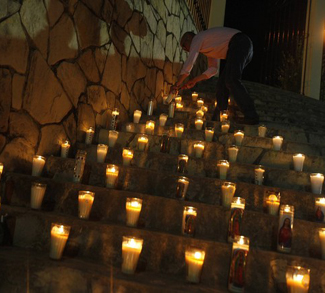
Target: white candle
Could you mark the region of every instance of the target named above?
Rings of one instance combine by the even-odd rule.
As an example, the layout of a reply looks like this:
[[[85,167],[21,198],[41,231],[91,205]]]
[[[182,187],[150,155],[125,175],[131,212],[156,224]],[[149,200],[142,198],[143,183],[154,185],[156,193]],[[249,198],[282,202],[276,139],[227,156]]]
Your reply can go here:
[[[228,170],[229,168],[229,162],[226,160],[219,160],[217,164],[217,166],[219,173],[219,179],[224,180],[226,179]]]
[[[176,123],[175,126],[175,134],[177,138],[181,138],[184,131],[184,124],[180,123]]]
[[[114,188],[116,183],[116,181],[118,177],[119,172],[119,168],[115,165],[111,164],[108,164],[106,170],[106,187],[110,188]]]
[[[203,152],[205,147],[203,143],[204,142],[199,142],[194,144],[195,156],[197,158],[202,158]]]
[[[138,110],[135,110],[133,116],[133,123],[134,123],[138,124],[140,120],[142,115],[142,111]]]
[[[258,185],[262,185],[264,180],[264,176],[265,170],[260,164],[259,167],[258,165],[256,169],[255,167],[255,184]]]
[[[288,293],[306,293],[309,291],[310,275],[310,270],[297,266],[289,266],[288,268],[287,266],[286,279]]]
[[[200,281],[201,273],[204,262],[205,256],[205,251],[194,248],[190,248],[186,250],[185,255],[185,260],[187,267],[187,281],[191,283],[199,283]]]
[[[110,148],[113,148],[115,145],[119,135],[119,132],[114,130],[110,130],[109,133],[108,140],[108,144]]]
[[[125,126],[125,131],[128,132],[134,132],[134,124],[130,123],[127,123]]]
[[[321,198],[315,198],[315,218],[317,222],[325,222],[325,197]]]
[[[67,240],[68,239],[71,227],[69,226],[65,226],[60,224],[56,224],[52,223],[51,234],[50,257],[52,259],[58,260],[61,259]]]
[[[182,230],[182,234],[185,235],[190,236],[194,236],[195,232],[195,225],[197,214],[197,209],[193,207],[189,206],[185,206],[183,211]]]
[[[122,156],[123,160],[123,165],[125,166],[129,166],[132,159],[133,159],[134,153],[132,149],[128,148],[123,148]]]
[[[195,121],[195,126],[196,130],[202,130],[203,122],[204,121],[200,118],[196,118]]]
[[[142,207],[142,200],[137,198],[127,198],[126,203],[126,225],[132,227],[136,227],[138,223],[138,221]]]
[[[204,100],[200,98],[198,99],[197,100],[197,105],[200,109],[204,104]]]
[[[95,192],[85,191],[79,191],[78,199],[79,213],[79,218],[84,219],[88,219],[90,214],[91,209],[93,204]]]
[[[277,242],[277,250],[281,252],[287,253],[291,253],[292,241],[293,232],[294,212],[294,207],[289,205],[281,205],[280,208],[280,212],[278,229]]]
[[[324,261],[325,259],[325,228],[321,228],[320,230],[319,228],[319,235],[321,247],[321,256]]]
[[[166,114],[161,114],[159,117],[159,125],[163,127],[163,125],[164,127],[168,118],[168,115]]]
[[[97,162],[100,163],[104,163],[108,150],[108,146],[104,144],[98,144],[97,147]]]
[[[119,113],[119,112],[118,108],[114,108],[114,110],[112,112],[112,118],[110,128],[112,130],[116,130],[118,121]]]
[[[94,135],[94,131],[93,127],[89,127],[89,128],[86,132],[85,144],[89,145],[90,143],[91,145]]]
[[[204,112],[202,109],[199,109],[196,113],[196,117],[202,119],[205,113]]]
[[[228,133],[230,127],[230,123],[228,121],[224,121],[223,123],[222,121],[221,128],[221,132],[224,133]]]
[[[65,141],[65,142],[61,144],[61,157],[63,158],[67,158],[68,156],[69,151],[70,147],[70,145],[69,141]]]
[[[192,94],[192,101],[195,102],[196,102],[198,97],[198,93],[194,92]]]
[[[294,170],[297,171],[302,171],[303,169],[304,162],[305,158],[305,155],[298,153],[299,154],[294,154],[293,157],[293,162]]]
[[[220,122],[223,122],[228,120],[228,111],[226,110],[222,111],[220,111]]]
[[[212,142],[213,140],[214,132],[214,128],[212,127],[206,127],[205,132],[205,140],[208,142]]]
[[[236,162],[239,149],[237,146],[230,146],[228,149],[228,154],[229,162]]]
[[[261,124],[258,128],[258,136],[261,137],[265,137],[266,135],[267,130],[266,126],[262,125]]]
[[[184,199],[186,195],[189,184],[189,179],[186,177],[179,177],[178,179],[176,191],[176,196],[177,198]]]
[[[242,144],[242,142],[244,138],[244,132],[240,130],[238,130],[234,132],[235,143],[237,146],[241,146]]]
[[[322,189],[324,180],[324,175],[320,173],[312,173],[311,175],[310,173],[311,187],[312,193],[316,194],[320,194],[322,193]]]
[[[45,157],[37,155],[36,154],[33,158],[32,172],[32,176],[40,176],[43,170],[45,163]]]
[[[178,110],[182,110],[184,106],[183,107],[183,103],[179,102],[177,102],[176,105],[176,109]]]
[[[180,154],[178,157],[178,165],[177,170],[179,173],[183,173],[185,172],[188,161],[188,156],[183,154]]]
[[[126,274],[134,274],[137,266],[138,260],[142,250],[143,243],[143,239],[141,239],[133,237],[125,237],[124,235],[122,245],[122,260],[123,258],[122,267],[122,272]]]
[[[279,211],[280,203],[280,194],[278,194],[272,193],[268,195],[266,199],[266,205],[268,213],[271,215],[277,216]]]
[[[146,126],[145,130],[146,134],[153,135],[154,133],[155,125],[155,121],[150,120],[146,122]]]
[[[138,137],[138,147],[139,151],[144,151],[147,145],[148,141],[148,137],[146,135],[142,135]]]
[[[40,209],[42,204],[47,185],[42,183],[37,182],[33,182],[31,186],[31,202],[30,204],[32,209]]]
[[[273,142],[273,150],[278,151],[280,150],[283,142],[283,137],[279,136],[274,136],[272,140]]]
[[[235,236],[239,236],[241,234],[242,224],[242,218],[244,213],[245,205],[245,199],[243,198],[237,197],[233,197],[231,204],[231,208],[230,215],[228,233],[228,242],[233,242],[235,238]]]
[[[224,182],[221,187],[222,195],[222,206],[223,206],[228,209],[229,208],[230,208],[232,200],[234,196],[236,189],[236,184],[231,182]]]

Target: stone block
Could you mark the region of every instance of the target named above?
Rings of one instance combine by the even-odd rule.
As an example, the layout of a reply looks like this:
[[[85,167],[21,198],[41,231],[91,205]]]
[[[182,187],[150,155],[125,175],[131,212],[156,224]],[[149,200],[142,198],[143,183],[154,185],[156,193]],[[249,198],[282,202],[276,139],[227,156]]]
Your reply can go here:
[[[21,3],[8,0],[2,0],[0,3],[0,21],[4,18],[9,16],[19,11],[20,7],[21,7]]]
[[[86,104],[82,103],[78,105],[78,117],[77,122],[78,120],[77,129],[77,141],[84,141],[85,139],[86,132],[89,128],[90,127],[95,127],[95,117],[94,112],[91,106]]]
[[[76,140],[77,132],[76,121],[75,116],[72,112],[63,122],[62,124],[65,130],[66,136],[67,134],[67,139],[73,144],[75,144]]]
[[[93,108],[95,112],[100,113],[101,113],[108,108],[106,96],[104,87],[95,85],[91,85],[93,86],[88,86],[87,89],[88,102]]]
[[[44,1],[47,11],[49,20],[49,24],[51,28],[58,20],[64,11],[64,7],[62,3],[59,1],[46,0]]]
[[[5,69],[0,69],[0,90],[1,94],[0,105],[0,132],[6,132],[8,128],[9,117],[11,104],[12,96],[12,77],[9,70]]]
[[[14,108],[16,110],[20,110],[22,106],[22,100],[23,92],[25,81],[25,76],[19,75],[20,74],[15,74],[13,75],[12,84],[12,108]]]

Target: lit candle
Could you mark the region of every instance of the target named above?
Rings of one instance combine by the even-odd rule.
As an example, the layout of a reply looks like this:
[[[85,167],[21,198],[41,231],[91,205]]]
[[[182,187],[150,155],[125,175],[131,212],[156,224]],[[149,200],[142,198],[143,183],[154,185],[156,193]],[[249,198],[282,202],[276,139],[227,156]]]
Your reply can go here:
[[[279,224],[278,228],[277,243],[277,250],[281,252],[289,253],[291,252],[292,242],[293,229],[294,213],[294,207],[289,205],[281,205],[280,208]]]
[[[268,214],[276,216],[278,215],[280,204],[280,193],[270,192],[271,193],[267,195],[266,200],[266,206],[268,213]]]
[[[217,166],[219,173],[219,179],[224,180],[226,179],[228,170],[229,168],[229,162],[226,160],[219,160],[217,164]]]
[[[146,122],[146,126],[145,130],[146,134],[153,135],[154,133],[155,125],[155,121],[150,120]]]
[[[91,209],[93,204],[94,198],[95,193],[90,191],[79,191],[78,199],[79,213],[79,218],[84,219],[88,219],[90,214]]]
[[[228,154],[229,162],[236,162],[239,149],[237,146],[230,146],[228,149]]]
[[[118,177],[119,172],[119,168],[115,165],[111,164],[108,164],[106,170],[106,187],[110,188],[114,188]]]
[[[166,114],[161,114],[159,117],[159,125],[163,127],[163,125],[164,127],[168,118],[168,115]]]
[[[265,170],[260,164],[259,167],[258,165],[256,169],[255,167],[255,184],[258,185],[262,185],[264,180],[264,176]]]
[[[184,124],[180,123],[176,123],[175,126],[175,134],[177,138],[181,138],[184,131]]]
[[[323,260],[325,260],[325,228],[321,228],[320,230],[319,228],[319,235],[321,247],[321,255]]]
[[[311,187],[312,193],[316,194],[320,194],[322,193],[322,189],[324,180],[324,175],[320,173],[312,173],[311,175],[310,173]]]
[[[185,173],[186,168],[188,161],[188,156],[183,154],[180,154],[178,157],[178,163],[177,172],[180,173]]]
[[[176,197],[180,199],[184,199],[186,195],[189,184],[189,179],[186,177],[179,177],[177,183],[176,193]]]
[[[182,101],[182,96],[178,95],[179,96],[176,96],[174,100],[175,100],[176,103],[181,103]]]
[[[242,220],[244,212],[245,206],[245,199],[243,198],[237,197],[233,197],[231,204],[231,209],[229,222],[228,235],[228,242],[233,242],[235,238],[235,236],[237,236],[241,235],[242,224]]]
[[[265,137],[266,135],[267,130],[266,126],[262,125],[261,124],[258,128],[258,136],[261,137]]]
[[[73,177],[73,181],[77,183],[81,182],[82,177],[83,175],[85,164],[87,153],[86,151],[82,150],[78,150],[75,159],[75,163]]]
[[[37,182],[33,182],[31,186],[31,202],[30,204],[32,209],[40,209],[42,204],[47,185],[42,183]]]
[[[149,100],[147,111],[147,115],[149,116],[152,116],[153,114],[154,102],[152,98]]]
[[[61,157],[63,158],[67,158],[68,156],[69,151],[70,147],[70,144],[68,140],[66,141],[65,142],[61,144]]]
[[[214,141],[213,140],[214,132],[214,128],[212,127],[206,127],[205,130],[205,141],[210,142]]]
[[[113,148],[115,145],[119,135],[119,132],[114,130],[110,130],[109,133],[108,140],[108,144],[110,148]]]
[[[216,100],[214,104],[215,108],[217,107],[217,102]]]
[[[143,134],[144,135],[139,136],[138,139],[138,147],[139,151],[144,151],[146,147],[148,142],[148,138],[147,136]]]
[[[184,107],[182,102],[177,102],[176,105],[176,109],[178,110],[182,110],[183,108]]]
[[[118,119],[119,115],[119,110],[117,108],[113,108],[115,109],[112,112],[112,118],[110,128],[112,130],[116,130],[117,128]]]
[[[197,105],[200,109],[204,104],[204,100],[200,98],[198,99],[197,100]]]
[[[133,123],[137,123],[135,124],[139,123],[140,120],[142,115],[142,111],[138,110],[135,110],[133,116]]]
[[[195,225],[197,214],[197,209],[193,207],[189,206],[185,206],[183,211],[182,230],[182,234],[185,235],[190,236],[194,236],[195,232]]]
[[[89,127],[89,128],[86,132],[85,144],[89,145],[90,143],[91,145],[94,135],[94,131],[93,127]]]
[[[202,130],[203,122],[202,118],[196,118],[195,121],[195,126],[196,130]]]
[[[228,120],[228,111],[226,110],[222,111],[220,111],[220,122],[223,122]]]
[[[134,155],[134,151],[132,149],[128,148],[123,148],[122,156],[123,160],[123,165],[125,166],[129,166],[131,161],[132,160]]]
[[[40,176],[43,170],[45,163],[45,157],[37,155],[36,154],[33,158],[32,172],[32,176]]]
[[[223,206],[228,209],[229,208],[230,208],[236,189],[236,184],[231,182],[224,182],[221,187],[222,195],[222,206]]]
[[[204,262],[205,256],[205,251],[203,250],[198,249],[194,248],[190,248],[186,250],[185,255],[185,260],[187,268],[187,281],[191,283],[199,283],[200,281],[201,273]]]
[[[175,107],[175,102],[171,102],[169,105],[168,114],[169,118],[173,118],[174,117]]]
[[[201,108],[201,110],[205,113],[209,112],[208,111],[208,107],[203,105]]]
[[[138,223],[138,221],[142,207],[142,199],[134,198],[127,198],[126,201],[126,225],[132,227],[136,227]]]
[[[198,97],[198,93],[194,92],[192,94],[192,101],[195,102],[196,102]]]
[[[195,156],[197,158],[202,158],[203,152],[205,147],[203,142],[199,142],[194,144]]]
[[[321,198],[315,198],[315,218],[317,222],[325,222],[325,197]]]
[[[163,96],[163,104],[169,104],[167,102],[168,96],[169,95],[165,94]]]
[[[202,109],[199,109],[196,113],[196,117],[199,118],[201,118],[202,119],[205,113],[204,112]]]
[[[244,138],[244,132],[240,130],[238,130],[234,132],[235,143],[237,146],[241,146],[242,144],[242,142]]]
[[[228,133],[230,127],[230,123],[228,121],[224,121],[223,123],[222,121],[221,128],[221,132],[224,133]]]
[[[107,153],[108,149],[108,146],[104,144],[98,144],[97,147],[97,162],[100,163],[104,163]]]
[[[3,172],[4,165],[3,164],[3,163],[0,162],[0,180]]]
[[[65,247],[67,240],[68,239],[71,227],[70,226],[66,226],[59,224],[52,223],[51,234],[50,257],[52,259],[58,260],[62,258],[63,251]]]
[[[289,266],[287,267],[286,276],[286,281],[287,285],[288,293],[307,293],[309,289],[310,277],[310,270],[308,269],[303,268],[299,266]]]
[[[122,260],[123,258],[122,267],[122,272],[126,274],[134,274],[136,269],[140,254],[141,254],[143,243],[143,239],[141,239],[133,237],[129,237],[123,236],[122,249]]]
[[[294,154],[293,157],[293,166],[295,171],[301,171],[303,170],[303,166],[305,158],[305,155],[298,153],[299,154]]]
[[[236,236],[233,243],[232,248],[232,254],[231,259],[229,276],[228,283],[228,288],[230,292],[234,292],[243,293],[245,284],[245,271],[249,249],[249,238],[242,236]]]
[[[273,142],[273,150],[278,151],[280,150],[283,142],[283,137],[279,136],[274,136],[272,140]]]
[[[128,132],[134,132],[134,124],[130,123],[127,123],[125,126],[125,131]]]

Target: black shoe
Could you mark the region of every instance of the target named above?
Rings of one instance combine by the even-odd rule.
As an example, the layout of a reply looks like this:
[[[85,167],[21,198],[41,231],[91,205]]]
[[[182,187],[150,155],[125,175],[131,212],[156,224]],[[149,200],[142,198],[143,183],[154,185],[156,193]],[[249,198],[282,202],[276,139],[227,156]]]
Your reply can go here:
[[[255,125],[259,124],[259,117],[253,118],[237,117],[236,116],[235,121],[236,123],[240,124]]]

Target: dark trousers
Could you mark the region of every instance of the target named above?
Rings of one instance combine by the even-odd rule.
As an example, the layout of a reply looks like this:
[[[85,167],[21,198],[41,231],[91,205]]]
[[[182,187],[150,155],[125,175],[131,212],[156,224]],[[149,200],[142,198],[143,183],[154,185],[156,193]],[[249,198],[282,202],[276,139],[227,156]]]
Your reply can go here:
[[[233,36],[229,43],[225,67],[218,79],[216,91],[217,107],[214,114],[214,117],[218,117],[220,111],[227,110],[229,93],[232,95],[236,103],[246,118],[258,118],[254,103],[241,81],[243,70],[251,60],[253,55],[253,44],[249,37],[242,33],[238,33]]]

